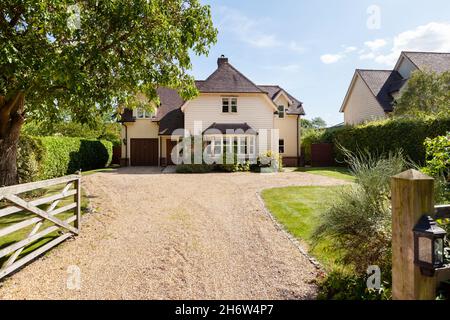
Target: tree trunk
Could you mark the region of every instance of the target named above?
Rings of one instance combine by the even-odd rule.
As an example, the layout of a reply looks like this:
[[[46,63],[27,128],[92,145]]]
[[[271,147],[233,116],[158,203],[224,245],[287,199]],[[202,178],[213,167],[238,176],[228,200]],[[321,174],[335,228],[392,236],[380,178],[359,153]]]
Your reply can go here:
[[[24,92],[17,92],[9,98],[0,95],[0,187],[16,184],[18,183],[17,162],[17,151],[20,131],[24,121]]]

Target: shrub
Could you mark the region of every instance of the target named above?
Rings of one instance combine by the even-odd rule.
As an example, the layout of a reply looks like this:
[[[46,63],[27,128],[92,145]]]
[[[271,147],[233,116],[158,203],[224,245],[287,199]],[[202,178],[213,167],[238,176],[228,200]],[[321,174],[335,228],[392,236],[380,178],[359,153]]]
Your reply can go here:
[[[107,140],[112,142],[116,146],[121,144],[121,125],[118,123],[99,123],[94,127],[84,124],[73,122],[60,122],[52,123],[31,121],[26,123],[23,127],[22,132],[27,135],[34,136],[45,136],[72,137],[90,139]]]
[[[176,170],[177,173],[206,173],[211,172],[213,171],[215,166],[214,165],[202,164],[180,164],[182,165],[177,165]]]
[[[334,201],[325,212],[321,214],[319,224],[314,233],[314,240],[331,239],[330,243],[331,249],[340,252],[341,262],[351,267],[357,275],[364,276],[368,265],[378,265],[383,271],[391,270],[391,222],[390,199],[390,177],[401,172],[411,165],[404,157],[401,152],[393,153],[383,157],[375,157],[366,152],[362,152],[355,154],[343,149],[342,153],[346,155],[346,161],[350,164],[352,172],[356,177],[356,184],[344,188],[337,193]]]
[[[428,138],[425,140],[426,156],[426,166],[421,170],[425,173],[432,176],[436,179],[435,188],[435,201],[438,203],[450,202],[450,131],[444,136],[440,136],[433,139]]]
[[[84,171],[106,167],[110,164],[112,157],[112,143],[104,140],[95,140],[78,138],[60,137],[35,137],[23,136],[19,144],[18,165],[19,179],[21,182],[41,180],[57,177],[73,173],[80,169]]]
[[[391,288],[390,281],[384,281],[379,290],[367,288],[366,277],[350,274],[335,270],[331,272],[324,278],[317,282],[319,290],[317,299],[322,300],[387,300],[391,299]]]
[[[445,135],[450,129],[450,118],[438,119],[390,119],[372,122],[366,124],[355,126],[345,126],[338,129],[327,129],[322,135],[319,142],[333,142],[335,145],[336,157],[338,162],[345,162],[345,156],[337,146],[340,145],[353,152],[356,152],[361,149],[365,149],[374,155],[380,155],[399,150],[403,150],[404,155],[417,164],[424,164],[426,156],[424,141],[428,138],[434,138],[441,135]]]
[[[26,135],[21,135],[18,145],[17,166],[18,173],[19,177],[19,183],[25,183],[34,181],[38,179],[44,154],[44,149],[40,140]]]
[[[426,165],[427,171],[430,175],[437,176],[443,176],[448,177],[450,173],[450,131],[446,135],[440,136],[433,139],[428,138],[425,140],[426,156]]]

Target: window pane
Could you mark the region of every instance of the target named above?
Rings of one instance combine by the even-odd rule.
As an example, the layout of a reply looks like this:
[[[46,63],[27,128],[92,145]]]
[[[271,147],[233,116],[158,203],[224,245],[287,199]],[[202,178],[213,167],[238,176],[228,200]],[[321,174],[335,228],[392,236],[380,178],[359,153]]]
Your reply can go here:
[[[222,152],[222,142],[221,138],[214,138],[214,155],[220,155]]]
[[[419,251],[419,261],[428,263],[432,263],[432,240],[424,237],[419,237],[418,241]]]
[[[279,107],[278,105],[278,117],[280,118],[284,118],[284,106],[280,105]]]
[[[248,145],[249,153],[250,155],[254,155],[255,153],[255,138],[253,137],[249,137],[248,140]]]
[[[237,111],[237,98],[232,98],[231,101],[231,111],[234,113],[238,112]]]
[[[229,112],[229,99],[227,98],[223,98],[222,101],[222,112],[226,113]]]
[[[144,118],[144,110],[141,108],[137,108],[137,118],[141,118],[140,119]]]
[[[280,139],[279,142],[279,153],[284,153],[284,139]]]
[[[247,148],[246,139],[245,137],[241,138],[243,137],[239,138],[239,153],[240,155],[244,155],[247,154]]]

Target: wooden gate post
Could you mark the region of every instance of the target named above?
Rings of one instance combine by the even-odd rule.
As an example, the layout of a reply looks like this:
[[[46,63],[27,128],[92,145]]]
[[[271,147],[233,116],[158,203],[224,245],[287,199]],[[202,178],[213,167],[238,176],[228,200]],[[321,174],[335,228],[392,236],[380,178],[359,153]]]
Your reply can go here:
[[[436,297],[436,281],[435,277],[429,277],[421,275],[420,268],[414,264],[414,238],[413,229],[422,215],[427,214],[433,216],[434,206],[434,179],[416,170],[408,170],[393,177],[391,181],[392,207],[392,291],[393,299],[400,300],[434,300]]]

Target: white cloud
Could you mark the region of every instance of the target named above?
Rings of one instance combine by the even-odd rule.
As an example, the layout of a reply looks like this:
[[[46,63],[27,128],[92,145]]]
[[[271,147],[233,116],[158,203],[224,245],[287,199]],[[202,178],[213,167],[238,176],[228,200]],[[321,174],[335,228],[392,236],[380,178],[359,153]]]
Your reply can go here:
[[[320,57],[320,58],[323,63],[328,64],[336,63],[337,62],[343,58],[345,57],[341,54],[325,54]]]
[[[356,51],[357,51],[358,48],[354,46],[347,46],[346,48],[345,46],[344,52],[346,53],[350,53]]]
[[[280,46],[282,44],[275,35],[266,33],[262,30],[264,25],[267,24],[267,20],[259,20],[253,19],[243,14],[239,11],[222,5],[218,10],[220,18],[221,18],[218,24],[219,31],[229,32],[233,33],[238,39],[252,46],[261,48],[276,47]]]
[[[363,60],[371,60],[375,58],[376,57],[375,53],[372,52],[366,53],[361,52],[360,59]]]
[[[387,45],[387,41],[384,39],[378,39],[371,41],[367,41],[364,43],[366,47],[368,47],[370,50],[375,51]]]
[[[298,43],[295,41],[291,41],[289,44],[289,49],[295,52],[300,53],[304,53],[306,50],[306,48],[302,46]]]
[[[421,51],[444,52],[450,51],[450,23],[431,22],[425,25],[419,26],[411,30],[408,30],[395,36],[392,41],[392,47],[386,53],[378,53],[374,48],[369,52],[364,52],[360,57],[361,59],[365,58],[372,59],[378,63],[390,66],[392,67],[396,62],[402,50],[403,51]]]
[[[277,47],[282,45],[280,41],[273,35],[262,35],[258,36],[253,37],[255,38],[250,38],[245,41],[256,47],[263,48],[273,47]]]

